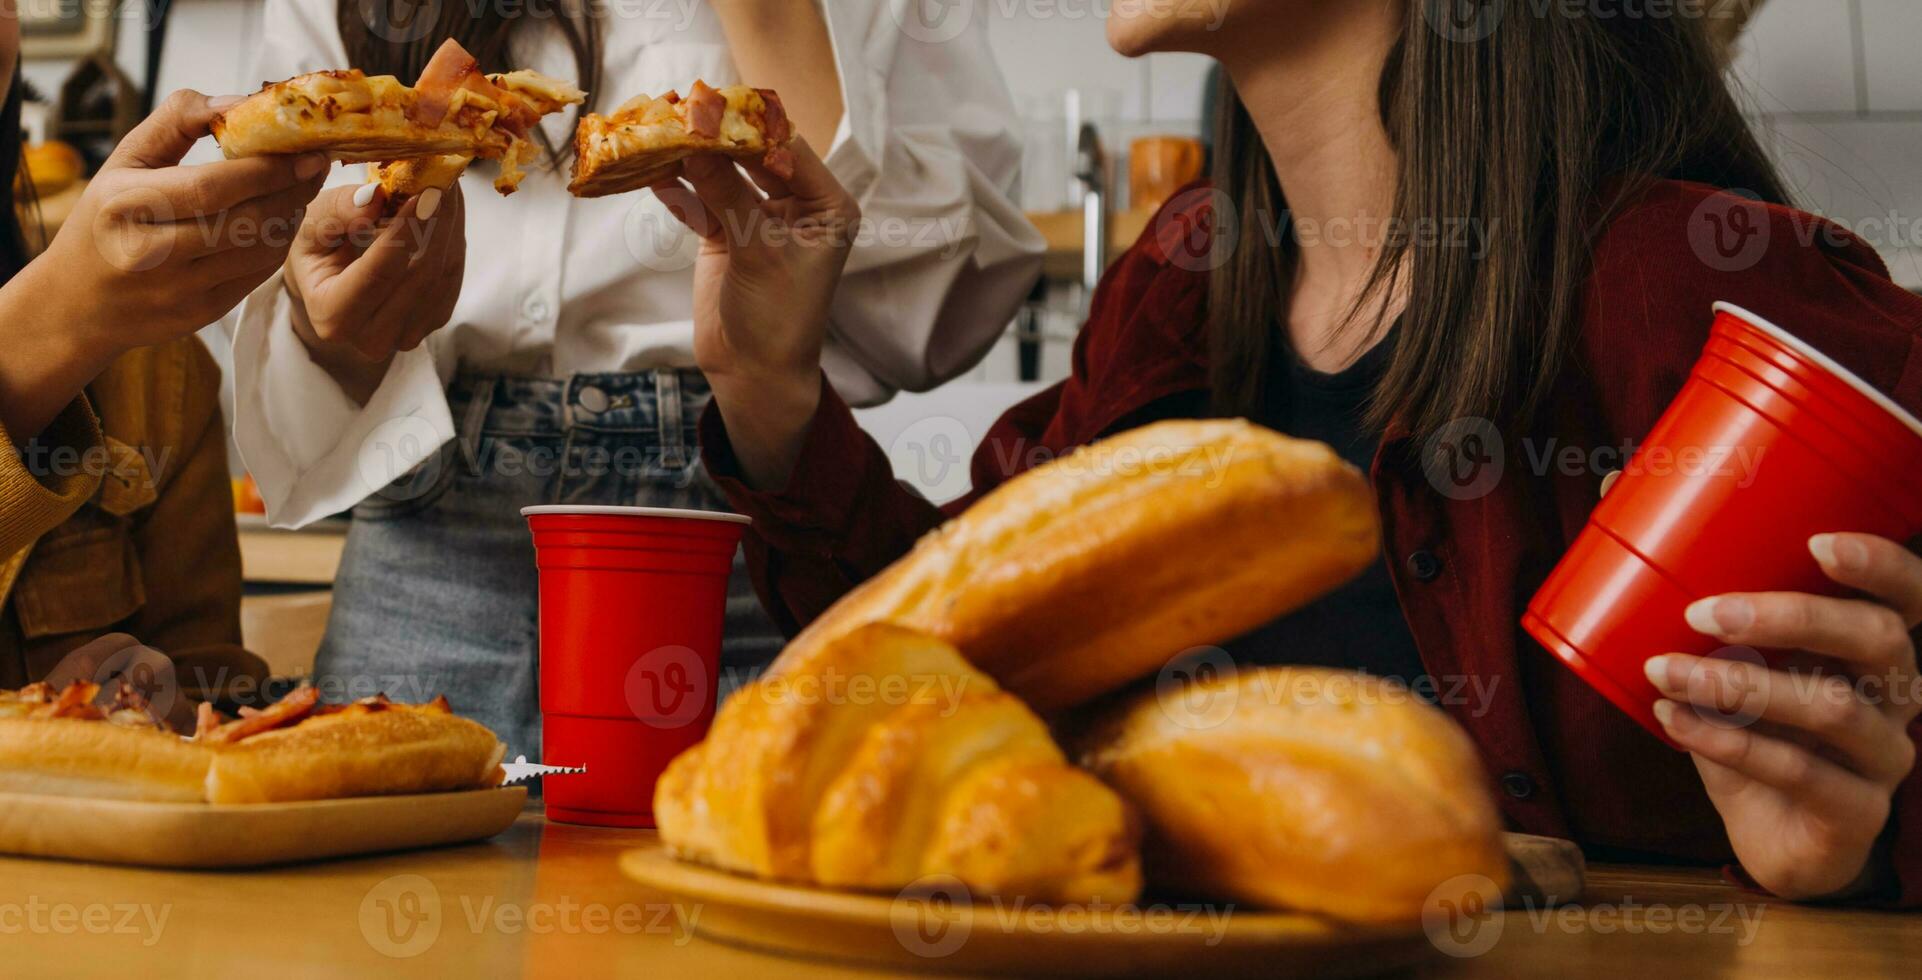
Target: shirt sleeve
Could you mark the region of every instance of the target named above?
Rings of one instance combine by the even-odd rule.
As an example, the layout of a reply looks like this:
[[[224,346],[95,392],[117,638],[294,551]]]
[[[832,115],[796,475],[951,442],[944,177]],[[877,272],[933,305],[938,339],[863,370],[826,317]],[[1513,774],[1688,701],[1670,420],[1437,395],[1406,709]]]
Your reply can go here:
[[[446,349],[434,336],[415,350],[397,354],[383,381],[365,405],[356,404],[325,370],[314,362],[292,327],[289,299],[277,274],[245,301],[236,315],[232,332],[235,412],[234,436],[244,464],[256,480],[273,527],[299,527],[346,510],[412,469],[453,438],[454,429],[443,386],[453,367],[451,351],[440,364],[435,353]]]
[[[84,394],[70,403],[39,436],[29,442],[25,451],[15,451],[13,438],[0,425],[0,562],[12,557],[66,520],[97,491],[102,476],[96,467],[47,465],[56,452],[63,458],[84,459],[105,446],[100,424]]]
[[[267,506],[270,523],[277,527],[299,527],[349,509],[426,458],[452,437],[453,428],[443,389],[453,364],[436,361],[437,338],[397,357],[379,388],[364,406],[358,404],[313,360],[293,330],[291,308],[280,274],[273,276],[219,324],[232,342],[236,445]],[[255,78],[276,79],[348,64],[332,0],[266,0]],[[359,183],[362,173],[359,167],[336,167],[328,184]]]
[[[862,205],[864,225],[833,306],[824,368],[837,389],[856,406],[883,401],[897,390],[927,390],[973,366],[1002,334],[1039,275],[1045,242],[1017,206],[1021,148],[1014,105],[988,46],[983,10],[952,10],[935,35],[903,26],[919,23],[910,0],[854,0],[823,5],[841,74],[846,111],[825,162]]]

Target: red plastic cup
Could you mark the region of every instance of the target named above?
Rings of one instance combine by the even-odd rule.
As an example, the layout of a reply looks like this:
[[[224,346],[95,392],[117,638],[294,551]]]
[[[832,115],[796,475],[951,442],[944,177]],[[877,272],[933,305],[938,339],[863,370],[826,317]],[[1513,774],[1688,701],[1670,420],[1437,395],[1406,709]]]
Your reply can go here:
[[[1787,591],[1839,595],[1846,591],[1824,575],[1806,546],[1810,536],[1830,532],[1861,532],[1906,542],[1922,530],[1922,422],[1831,359],[1774,324],[1730,304],[1718,303],[1710,338],[1689,379],[1592,515],[1583,531],[1531,601],[1521,624],[1580,677],[1657,736],[1668,740],[1651,709],[1661,695],[1643,674],[1646,661],[1660,654],[1746,655],[1688,627],[1683,612],[1693,601],[1728,592]]]
[[[653,827],[652,800],[656,780],[669,761],[705,737],[714,713],[729,572],[748,518],[736,514],[638,507],[540,506],[523,509],[532,529],[539,571],[540,677],[544,765],[586,767],[587,773],[550,778],[542,784],[549,819],[571,823],[623,827]]]

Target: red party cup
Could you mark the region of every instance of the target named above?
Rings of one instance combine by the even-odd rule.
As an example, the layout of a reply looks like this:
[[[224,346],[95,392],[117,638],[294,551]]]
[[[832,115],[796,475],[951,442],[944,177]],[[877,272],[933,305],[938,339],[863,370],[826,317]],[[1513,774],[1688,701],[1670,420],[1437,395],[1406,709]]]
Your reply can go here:
[[[524,508],[534,538],[540,582],[540,698],[543,715],[543,764],[586,768],[586,773],[547,779],[542,787],[550,820],[605,826],[653,827],[652,800],[656,779],[674,757],[704,738],[714,713],[728,582],[733,556],[749,519],[736,514],[641,507],[539,506]]]
[[[1710,339],[1685,386],[1648,435],[1566,554],[1531,601],[1522,621],[1524,628],[1577,674],[1653,733],[1667,740],[1651,709],[1661,695],[1644,675],[1645,661],[1660,654],[1745,655],[1689,628],[1683,612],[1695,600],[1730,592],[1785,591],[1840,595],[1846,591],[1824,575],[1806,546],[1810,536],[1830,532],[1861,532],[1906,542],[1922,531],[1922,423],[1848,370],[1778,326],[1733,305],[1718,302]]]

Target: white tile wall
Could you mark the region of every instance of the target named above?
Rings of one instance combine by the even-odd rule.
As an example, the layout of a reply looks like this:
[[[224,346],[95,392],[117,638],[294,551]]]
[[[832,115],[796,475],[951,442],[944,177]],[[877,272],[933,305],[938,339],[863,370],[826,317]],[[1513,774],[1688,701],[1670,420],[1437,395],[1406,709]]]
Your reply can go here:
[[[1922,39],[1922,3],[1917,0],[1771,0],[1752,24],[1736,69],[1764,140],[1777,159],[1802,206],[1840,221],[1879,249],[1897,282],[1922,290],[1922,174],[1922,61],[1915,52]]]
[[[1922,3],[1917,0],[1862,0],[1862,14],[1868,109],[1878,112],[1922,112],[1922,57],[1918,57],[1918,44],[1922,42]]]

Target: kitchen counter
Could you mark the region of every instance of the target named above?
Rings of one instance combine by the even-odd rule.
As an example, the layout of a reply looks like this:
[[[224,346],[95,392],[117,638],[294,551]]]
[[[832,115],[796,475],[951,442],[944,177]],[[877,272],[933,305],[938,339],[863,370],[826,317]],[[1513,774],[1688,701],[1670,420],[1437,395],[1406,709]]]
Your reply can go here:
[[[47,978],[131,974],[150,980],[172,977],[255,976],[276,978],[417,976],[632,977],[843,976],[846,966],[775,957],[689,936],[681,914],[699,915],[619,875],[614,859],[653,834],[550,824],[530,810],[506,834],[480,844],[263,871],[184,873],[0,858],[0,973]],[[1591,868],[1586,903],[1554,910],[1512,911],[1446,943],[1464,958],[1438,957],[1424,976],[1481,977],[1826,976],[1911,976],[1922,953],[1922,916],[1804,907],[1762,899],[1728,886],[1711,871],[1607,866]]]

